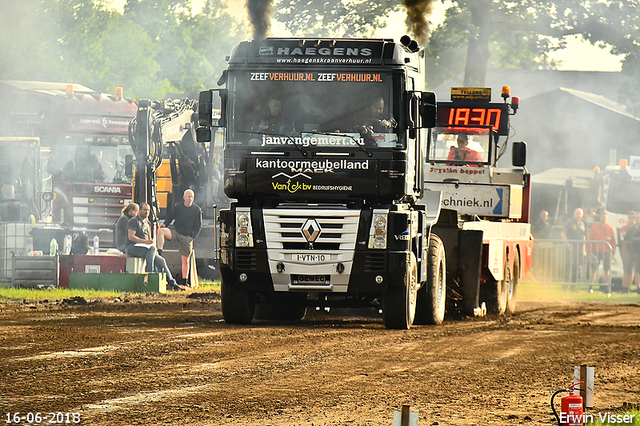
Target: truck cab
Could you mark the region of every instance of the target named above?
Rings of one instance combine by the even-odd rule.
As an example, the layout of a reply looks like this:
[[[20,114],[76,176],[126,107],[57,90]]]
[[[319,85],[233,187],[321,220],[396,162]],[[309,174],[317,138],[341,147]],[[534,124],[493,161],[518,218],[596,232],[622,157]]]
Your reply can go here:
[[[429,128],[435,124],[435,94],[424,91],[424,58],[421,48],[407,36],[398,43],[388,39],[270,39],[239,43],[231,54],[220,82],[225,88],[201,92],[199,141],[211,141],[211,127],[225,127],[224,170],[224,190],[233,203],[220,212],[220,263],[222,278],[222,310],[226,322],[247,324],[255,317],[301,318],[306,308],[359,307],[382,308],[385,325],[390,328],[405,328],[424,320],[428,308],[417,309],[417,293],[427,280],[427,254],[430,220],[424,204],[419,204],[424,184],[423,167]],[[213,92],[219,92],[222,100],[221,117],[215,124],[212,119]]]

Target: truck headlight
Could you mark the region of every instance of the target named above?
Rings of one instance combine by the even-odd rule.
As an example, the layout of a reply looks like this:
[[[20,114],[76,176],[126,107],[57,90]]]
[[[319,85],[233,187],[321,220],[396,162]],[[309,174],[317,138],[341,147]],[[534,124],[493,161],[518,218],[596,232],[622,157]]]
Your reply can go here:
[[[253,247],[253,240],[252,227],[250,213],[250,208],[243,207],[236,209],[236,247]]]
[[[375,209],[373,214],[368,247],[371,249],[386,249],[387,245],[387,230],[388,210],[381,210]]]

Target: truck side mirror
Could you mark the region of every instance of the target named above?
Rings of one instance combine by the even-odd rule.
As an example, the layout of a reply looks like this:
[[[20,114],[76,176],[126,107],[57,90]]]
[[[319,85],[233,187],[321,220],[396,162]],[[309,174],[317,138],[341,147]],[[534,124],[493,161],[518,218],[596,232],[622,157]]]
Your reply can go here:
[[[198,111],[198,127],[196,130],[196,138],[198,142],[211,142],[211,127],[226,127],[226,113],[227,93],[227,89],[213,89],[200,92],[199,96]],[[214,109],[214,92],[218,93],[220,101],[220,110]]]
[[[524,167],[526,164],[526,148],[527,144],[523,141],[513,142],[512,149],[512,165],[516,167]]]
[[[432,128],[436,126],[437,122],[437,103],[436,94],[433,92],[423,92],[420,101],[420,113],[422,121],[422,128]]]
[[[210,128],[208,127],[199,127],[197,128],[196,129],[196,138],[198,142],[210,142],[212,137],[212,133]]]
[[[202,127],[211,127],[212,125],[213,96],[212,91],[208,90],[200,92],[199,96],[198,113],[198,125]]]

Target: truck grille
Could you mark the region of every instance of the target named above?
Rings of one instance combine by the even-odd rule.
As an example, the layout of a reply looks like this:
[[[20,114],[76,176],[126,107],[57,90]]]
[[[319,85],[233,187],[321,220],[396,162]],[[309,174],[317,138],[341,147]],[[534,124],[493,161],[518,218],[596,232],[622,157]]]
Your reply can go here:
[[[365,258],[364,269],[365,272],[384,272],[386,264],[385,259],[385,255],[382,253],[368,253]]]
[[[257,265],[255,253],[248,251],[239,250],[236,252],[237,260],[237,265],[238,269],[253,270],[257,269]]]
[[[310,208],[306,209],[302,208],[291,209],[287,208],[280,208],[276,209],[265,209],[263,212],[267,249],[311,250],[311,246],[315,250],[354,250],[356,242],[360,212],[352,210],[339,210],[331,209],[323,210]],[[316,239],[310,243],[303,234],[302,229],[308,221],[314,221],[320,229]]]

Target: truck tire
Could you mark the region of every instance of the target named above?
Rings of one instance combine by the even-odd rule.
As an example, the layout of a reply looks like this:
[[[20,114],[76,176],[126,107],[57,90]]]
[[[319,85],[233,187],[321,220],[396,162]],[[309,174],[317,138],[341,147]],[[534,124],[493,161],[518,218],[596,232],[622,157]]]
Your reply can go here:
[[[243,325],[250,324],[254,316],[256,303],[255,296],[249,292],[245,283],[234,282],[230,283],[223,278],[221,284],[221,306],[224,319],[226,324],[239,324]]]
[[[413,323],[416,311],[417,296],[417,292],[419,284],[417,280],[417,263],[415,254],[411,253],[410,260],[407,264],[403,280],[403,285],[388,285],[382,299],[383,315],[383,320],[384,324],[387,329],[409,329]]]
[[[442,323],[445,315],[446,293],[446,259],[444,246],[440,238],[436,234],[431,234],[427,254],[427,280],[417,293],[417,310],[414,323],[436,325]]]
[[[516,310],[517,298],[517,288],[519,280],[520,268],[520,263],[519,254],[516,252],[513,264],[513,269],[510,274],[511,278],[508,287],[507,300],[506,313],[510,315],[514,314]]]

